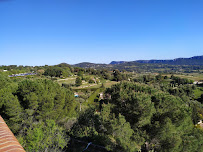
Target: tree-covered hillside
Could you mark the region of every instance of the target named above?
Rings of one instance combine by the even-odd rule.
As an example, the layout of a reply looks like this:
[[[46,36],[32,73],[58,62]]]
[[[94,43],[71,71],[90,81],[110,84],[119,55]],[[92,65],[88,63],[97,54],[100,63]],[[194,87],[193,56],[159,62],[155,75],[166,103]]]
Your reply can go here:
[[[18,82],[13,82],[6,77],[0,76],[0,114],[4,119],[13,132],[17,137],[24,148],[28,151],[43,151],[62,150],[66,145],[69,139],[65,133],[65,129],[63,127],[59,126],[59,122],[62,122],[74,116],[76,112],[75,111],[75,100],[72,91],[59,86],[58,84],[53,82],[50,80],[25,80]]]
[[[37,73],[33,76],[7,77],[14,69],[16,70],[20,67],[13,67],[7,71],[0,72],[0,114],[4,119],[25,150],[29,152],[37,151],[41,152],[46,151],[82,151],[87,147],[86,151],[111,152],[134,152],[138,151],[145,152],[152,152],[156,151],[165,152],[192,152],[201,152],[203,148],[203,124],[199,121],[203,120],[203,99],[202,82],[200,77],[197,84],[194,78],[187,75],[188,74],[178,76],[174,74],[165,73],[146,73],[142,74],[115,69],[111,71],[104,69],[99,70],[90,68],[85,69],[77,67],[72,67],[64,63],[53,66],[29,67],[21,67],[21,70],[27,71],[31,70]]]

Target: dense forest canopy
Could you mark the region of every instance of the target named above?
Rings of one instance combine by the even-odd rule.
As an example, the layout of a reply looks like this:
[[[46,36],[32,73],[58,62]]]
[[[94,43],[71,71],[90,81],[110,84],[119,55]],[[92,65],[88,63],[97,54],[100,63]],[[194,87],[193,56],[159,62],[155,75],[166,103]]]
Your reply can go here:
[[[201,78],[196,77],[192,81],[187,73],[181,73],[185,75],[179,75],[171,71],[167,73],[162,72],[158,73],[147,73],[143,71],[142,73],[131,72],[124,70],[114,69],[110,71],[107,69],[96,69],[90,68],[72,67],[65,63],[53,66],[42,66],[38,67],[26,66],[2,66],[0,74],[0,114],[6,122],[26,151],[83,151],[89,142],[89,151],[113,151],[120,152],[127,151],[131,152],[140,151],[175,151],[173,152],[192,151],[200,152],[203,148],[203,128],[200,122],[203,118],[203,92]],[[32,72],[36,75],[19,76],[8,77],[8,75],[17,73],[19,72],[23,73]],[[197,76],[201,76],[202,71],[195,70]]]

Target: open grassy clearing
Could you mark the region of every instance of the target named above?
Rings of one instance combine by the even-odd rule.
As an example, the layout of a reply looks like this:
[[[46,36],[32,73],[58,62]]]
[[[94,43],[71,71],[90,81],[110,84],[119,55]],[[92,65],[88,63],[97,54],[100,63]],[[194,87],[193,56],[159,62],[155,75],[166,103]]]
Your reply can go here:
[[[102,82],[105,88],[108,88],[117,83],[118,83],[118,82],[107,80],[103,80],[105,79],[100,80],[99,78],[94,76],[95,75],[91,75],[89,76],[84,76],[84,78],[94,78],[100,82],[96,83],[89,83],[84,80],[82,81],[82,85],[78,87],[73,86],[72,89],[75,90],[79,89],[83,89],[87,88],[85,89],[91,88],[89,89],[96,88],[100,88],[102,86]],[[62,79],[58,79],[57,81],[61,86],[63,83],[68,84],[75,84],[76,77],[67,77],[69,78]]]
[[[71,77],[63,79],[58,79],[57,82],[61,85],[63,84],[61,83],[70,84],[75,84],[76,77]]]
[[[182,74],[175,74],[173,75],[181,78],[186,78],[194,81],[198,81],[203,80],[203,74],[195,73],[191,73],[185,74],[186,73]],[[168,77],[172,76],[170,75],[172,74],[167,74]]]
[[[120,82],[112,81],[107,80],[104,84],[104,85],[105,88],[109,88],[113,85],[118,83]]]
[[[83,89],[87,89],[100,88],[102,84],[92,84],[89,83],[85,84],[80,85],[82,86],[76,87],[72,87],[73,90],[79,89],[77,90]]]
[[[77,89],[88,88],[86,89],[91,88],[89,89],[96,88],[100,88],[102,85],[102,83],[97,84],[93,83],[95,84],[87,83],[85,84],[84,84],[78,87],[72,87],[73,89]],[[112,81],[106,80],[108,81],[103,81],[103,84],[105,88],[109,88],[113,85],[118,83],[120,82]]]
[[[190,73],[187,75],[185,75],[189,77],[187,78],[190,78],[195,81],[198,81],[203,80],[203,74],[197,73]]]

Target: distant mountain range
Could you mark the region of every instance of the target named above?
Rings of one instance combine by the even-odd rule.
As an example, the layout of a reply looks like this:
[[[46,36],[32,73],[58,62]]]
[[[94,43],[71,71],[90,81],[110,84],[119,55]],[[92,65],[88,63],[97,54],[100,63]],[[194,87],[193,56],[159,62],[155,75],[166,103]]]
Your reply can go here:
[[[171,60],[139,60],[128,62],[126,63],[135,63],[135,62],[139,63],[152,64],[162,64],[177,65],[203,65],[203,55],[201,56],[196,56],[189,58],[179,58]],[[127,62],[125,61],[113,61],[109,64],[115,65],[116,64],[122,64]]]
[[[178,65],[203,65],[203,56],[193,56],[195,57],[187,58],[179,58],[171,60],[138,60],[135,62],[142,63],[148,63],[152,64],[154,63],[163,64]]]
[[[129,61],[113,61],[109,64],[101,64],[86,62],[84,62],[72,65],[72,66],[76,67],[87,68],[93,68],[97,69],[102,68],[111,68],[121,66],[138,66],[144,64],[157,64],[178,65],[203,65],[203,55],[201,56],[196,56],[189,58],[180,58],[169,60],[143,60]]]
[[[113,65],[125,63],[127,61],[113,61],[109,64]]]

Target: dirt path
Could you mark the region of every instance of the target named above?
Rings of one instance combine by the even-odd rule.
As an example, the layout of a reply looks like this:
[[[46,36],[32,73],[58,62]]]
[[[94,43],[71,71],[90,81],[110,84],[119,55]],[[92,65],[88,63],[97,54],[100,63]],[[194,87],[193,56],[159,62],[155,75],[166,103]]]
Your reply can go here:
[[[77,79],[75,78],[67,78],[65,79],[60,79],[56,81],[63,81]]]

